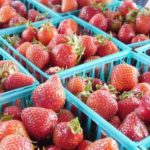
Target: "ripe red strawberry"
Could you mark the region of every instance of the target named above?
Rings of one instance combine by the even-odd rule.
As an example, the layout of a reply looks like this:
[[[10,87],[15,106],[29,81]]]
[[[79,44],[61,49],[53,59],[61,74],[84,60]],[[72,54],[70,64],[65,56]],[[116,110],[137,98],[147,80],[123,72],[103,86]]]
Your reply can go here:
[[[65,95],[63,87],[60,80],[58,76],[55,75],[52,77],[46,82],[38,86],[34,91],[32,95],[32,99],[34,104],[35,104],[35,106],[47,108],[51,109],[58,112],[62,107],[63,109],[63,107],[65,103]]]
[[[51,2],[53,5],[60,4],[61,4],[61,0],[51,0]]]
[[[19,68],[18,67],[13,61],[9,60],[1,60],[0,63],[0,79],[6,78],[10,75],[16,72],[19,72]]]
[[[110,138],[103,138],[105,139],[101,139],[94,142],[87,147],[86,150],[97,150],[95,149],[100,150],[119,150],[118,144],[117,143],[114,139]]]
[[[97,38],[99,45],[97,51],[97,55],[101,57],[102,57],[115,53],[119,52],[119,50],[115,44],[110,40],[102,36],[97,36]]]
[[[131,1],[127,0],[122,2],[121,6],[119,6],[119,10],[123,16],[125,16],[130,12],[128,11],[135,10],[137,9],[137,7],[136,3],[133,2],[133,0],[129,0]]]
[[[136,35],[135,26],[132,24],[126,24],[122,25],[122,26],[119,31],[118,36],[119,40],[120,40],[125,43],[127,44],[131,43],[132,37],[133,39]]]
[[[46,47],[43,47],[39,44],[34,44],[30,46],[26,51],[26,58],[28,59],[39,68],[41,69],[43,68],[49,63],[50,59],[49,53],[44,49]]]
[[[100,13],[95,15],[90,19],[89,23],[104,31],[107,31],[108,27],[108,23],[106,18],[105,17],[102,13]]]
[[[78,4],[78,7],[81,8],[85,6],[89,6],[95,1],[93,0],[77,0]]]
[[[28,17],[27,17],[29,21],[33,22],[38,21],[45,19],[45,16],[37,11],[33,9],[30,9],[28,12]]]
[[[55,146],[48,146],[44,149],[47,150],[61,150],[59,147]]]
[[[26,5],[22,2],[18,0],[14,0],[16,1],[12,1],[11,5],[17,12],[17,14],[18,12],[21,16],[26,17],[27,13],[27,10]]]
[[[109,91],[103,90],[98,90],[94,92],[89,96],[89,97],[86,104],[96,112],[100,115],[107,120],[109,120],[117,113],[118,109],[118,105],[116,99]]]
[[[25,18],[18,15],[18,16],[13,17],[9,22],[9,26],[12,27],[13,26],[17,26],[27,23],[27,20]]]
[[[12,7],[8,5],[9,6],[4,6],[0,8],[0,23],[6,23],[11,19],[16,16],[17,16],[16,10]]]
[[[12,0],[0,0],[0,7],[7,5],[10,5],[12,2]]]
[[[63,122],[69,122],[74,119],[74,115],[72,114],[73,113],[65,109],[61,109],[58,114],[58,123]]]
[[[36,29],[31,26],[27,26],[27,28],[23,31],[21,36],[24,41],[31,42],[35,39],[37,39],[37,33]]]
[[[28,48],[32,45],[30,42],[25,42],[21,44],[17,49],[22,55],[26,57],[26,52]]]
[[[42,140],[44,139],[51,134],[52,134],[53,130],[57,123],[58,117],[57,119],[57,114],[52,110],[51,109],[47,109],[39,107],[28,107],[23,110],[21,114],[21,118],[27,130],[31,137],[37,140]]]
[[[13,119],[17,120],[21,120],[21,111],[22,111],[21,107],[17,106],[9,106],[5,107],[3,111],[4,115],[11,115]]]
[[[44,72],[48,74],[48,75],[52,75],[60,72],[63,70],[61,68],[56,66],[57,67],[51,67]]]
[[[57,29],[55,27],[48,23],[44,24],[42,26],[38,31],[38,39],[42,44],[46,45],[50,44],[49,43],[53,38],[54,37],[58,34],[57,31]]]
[[[80,38],[82,46],[85,48],[84,53],[84,57],[86,57],[86,58],[96,54],[98,46],[98,43],[96,38],[88,35],[82,35],[84,36],[80,36],[82,37]]]
[[[58,124],[57,125],[54,130],[53,137],[53,141],[56,146],[58,146],[63,149],[75,149],[80,143],[83,139],[83,132],[81,127],[80,126],[80,122],[79,124],[78,118],[76,118],[70,122],[62,122]]]
[[[144,41],[149,39],[146,35],[142,34],[140,34],[136,35],[136,36],[132,38],[131,43],[134,43]]]
[[[62,34],[57,34],[57,36],[56,34],[54,38],[53,36],[53,38],[49,43],[47,46],[49,50],[51,50],[57,45],[63,43],[67,43],[68,41],[68,39],[66,35]]]
[[[112,72],[111,75],[111,83],[117,90],[118,91],[130,91],[138,82],[139,73],[137,69],[134,67],[130,65],[126,64],[121,64],[119,65],[118,65],[114,67]]]
[[[142,99],[139,106],[136,110],[137,115],[144,121],[149,122],[150,124],[150,92],[147,92],[142,98]]]
[[[114,116],[110,121],[111,124],[116,128],[117,128],[121,125],[121,121],[119,117],[118,116]]]
[[[34,146],[33,146],[31,141],[29,141],[31,140],[25,137],[19,136],[21,135],[17,135],[13,134],[15,135],[10,135],[4,138],[0,143],[0,150],[22,150],[20,149],[29,150],[34,150]]]
[[[28,138],[28,135],[26,130],[22,122],[21,122],[17,120],[11,120],[9,121],[1,121],[0,124],[0,141],[5,137],[8,135],[17,134],[19,134],[20,135]]]
[[[79,28],[77,23],[72,19],[66,19],[62,21],[59,25],[58,30],[59,34],[62,34],[69,35],[69,36],[73,34],[77,34],[78,32],[78,28]]]
[[[71,11],[77,10],[78,6],[77,0],[68,0],[70,1],[66,0],[62,0],[61,4],[62,6],[61,10],[63,13]]]
[[[147,83],[143,83],[145,82],[141,83],[137,83],[139,84],[135,85],[135,88],[134,86],[132,90],[138,92],[142,92],[140,93],[144,94],[150,91],[150,85]]]
[[[79,145],[77,149],[78,150],[86,150],[87,146],[89,146],[92,142],[87,140],[83,140]]]
[[[92,17],[101,12],[98,10],[98,9],[91,6],[86,6],[82,8],[79,14],[79,18],[80,18],[88,22],[89,22]]]
[[[136,19],[136,27],[138,32],[142,34],[148,34],[150,31],[150,9],[144,9],[146,10],[142,10],[141,13],[140,11]]]
[[[8,76],[4,82],[5,83],[3,83],[6,90],[11,90],[26,86],[31,85],[35,82],[34,81],[33,77],[26,75],[20,72],[17,72],[13,74]]]
[[[128,114],[129,114],[135,110],[139,105],[140,103],[140,99],[135,97],[134,92],[130,91],[132,92],[124,92],[120,97],[120,101],[118,103],[118,114],[121,120],[124,120]]]
[[[91,56],[87,58],[86,59],[84,62],[85,63],[87,63],[100,58],[100,56]]]
[[[143,73],[140,77],[140,82],[145,82],[150,84],[150,72],[147,72]]]
[[[131,139],[131,140],[135,141],[139,141],[148,136],[148,131],[144,123],[139,119],[135,113],[136,112],[133,112],[129,114],[125,119],[119,128],[119,130]]]
[[[51,1],[52,0],[39,0],[39,2],[47,6],[49,6],[49,5]]]
[[[93,90],[97,90],[97,87],[102,85],[103,84],[102,80],[101,80],[98,78],[93,78],[92,81],[92,86]]]

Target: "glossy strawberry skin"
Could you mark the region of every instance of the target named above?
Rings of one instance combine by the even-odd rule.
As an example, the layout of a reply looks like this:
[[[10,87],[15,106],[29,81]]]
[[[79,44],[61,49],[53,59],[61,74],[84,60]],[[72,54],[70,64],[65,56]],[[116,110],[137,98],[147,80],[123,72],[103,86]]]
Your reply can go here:
[[[116,100],[111,93],[105,90],[98,90],[94,92],[89,96],[89,97],[86,104],[96,112],[100,115],[107,120],[109,120],[116,114],[118,109],[118,105]]]
[[[142,34],[138,34],[140,35],[135,35],[137,36],[133,37],[131,43],[141,42],[149,39],[146,35]]]
[[[46,138],[48,136],[52,134],[53,130],[53,129],[57,123],[58,117],[57,119],[57,115],[53,110],[49,109],[42,108],[38,107],[28,107],[23,110],[21,114],[21,118],[27,130],[31,137],[32,137],[37,140],[42,140]]]
[[[87,140],[83,140],[79,145],[77,149],[78,150],[86,150],[87,146],[91,144],[92,142]]]
[[[111,124],[116,128],[117,128],[121,125],[121,121],[119,117],[118,116],[114,116],[110,121]]]
[[[140,82],[145,82],[150,84],[150,72],[147,72],[143,73],[140,77]]]
[[[48,81],[43,84],[39,85],[34,91],[32,95],[32,99],[35,106],[40,107],[42,107],[46,108],[51,109],[57,112],[64,107],[65,101],[65,95],[63,87],[59,78],[57,77],[59,76],[53,76],[53,77],[48,80]]]
[[[15,16],[17,17],[13,17],[9,22],[9,25],[10,27],[15,26],[17,26],[27,23],[27,20],[23,17],[19,16]]]

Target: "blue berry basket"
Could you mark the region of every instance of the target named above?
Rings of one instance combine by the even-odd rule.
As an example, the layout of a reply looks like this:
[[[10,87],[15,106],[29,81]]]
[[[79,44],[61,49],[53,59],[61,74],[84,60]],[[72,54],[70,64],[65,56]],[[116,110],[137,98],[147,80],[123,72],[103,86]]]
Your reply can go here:
[[[146,40],[146,41],[139,42],[130,44],[128,46],[132,48],[133,49],[138,48],[136,47],[141,47],[145,45],[150,44],[150,40]]]
[[[124,63],[130,64],[134,66],[142,73],[147,71],[150,70],[150,59],[142,56],[134,52],[128,51],[123,51],[118,54],[114,54],[106,58],[102,58],[86,64],[78,66],[77,67],[72,69],[73,70],[68,70],[64,73],[65,72],[62,72],[59,74],[64,85],[65,86],[69,78],[72,78],[76,76],[87,77],[87,76],[90,77],[94,78],[95,76],[99,78],[104,82],[108,82],[110,78],[110,77],[113,67],[119,64]],[[115,129],[112,125],[105,120],[104,122],[104,118],[102,121],[102,117],[97,114],[91,109],[84,104],[83,105],[89,112],[89,114],[91,114],[93,119],[99,121],[100,125],[102,122],[104,126],[108,126],[107,127],[106,129],[110,129],[112,134],[113,135],[117,136],[117,138],[126,148],[127,149],[132,150],[140,148],[142,149],[142,148],[146,149],[150,148],[150,136],[146,137],[146,138],[139,142],[136,142],[131,140],[127,137],[123,135],[120,131]],[[78,101],[82,101],[80,100],[72,94],[70,92],[70,96],[72,96],[72,98],[77,99]],[[98,69],[100,70],[98,76],[97,75],[96,70]]]
[[[130,142],[124,135],[121,135],[121,133],[117,133],[117,130],[113,127],[110,126],[104,119],[99,116],[94,112],[88,109],[88,107],[80,102],[77,98],[72,95],[66,90],[65,91],[66,97],[66,101],[65,108],[73,112],[74,115],[78,117],[82,128],[83,128],[84,134],[84,138],[87,140],[94,141],[99,139],[104,135],[105,135],[114,139],[117,141],[120,150],[124,150],[127,148],[130,150],[132,149],[131,145],[127,144]],[[7,95],[7,97],[2,97],[2,98],[0,102],[0,111],[1,113],[3,109],[3,105],[14,105],[18,99],[21,101],[20,104],[22,108],[31,107],[32,105],[32,101],[31,96],[34,89],[35,88],[29,88],[31,89],[26,89],[22,91],[23,92],[17,94]],[[74,112],[72,108],[72,107],[76,107],[78,111]],[[131,150],[141,150],[140,148],[135,149],[135,148]],[[126,140],[123,142],[122,138]],[[120,138],[121,136],[121,140]]]
[[[31,75],[25,68],[24,69],[20,63],[19,63],[11,56],[3,50],[0,48],[0,60],[12,60],[18,67],[20,71],[21,72],[27,75],[31,76]],[[39,83],[34,77],[34,83],[33,84],[29,86],[25,86],[17,89],[5,92],[0,94],[0,102],[1,100],[2,99],[8,96],[9,95],[10,96],[14,94],[14,95],[17,94],[18,94],[24,90],[29,89],[32,87],[34,87],[38,85]]]
[[[19,0],[22,2],[26,5],[28,11],[30,9],[34,9],[42,14],[45,14],[46,15],[46,19],[55,18],[56,17],[60,17],[58,15],[51,11],[48,13],[47,14],[47,10],[43,9],[44,8],[39,5],[36,4],[38,3],[36,3],[32,0]],[[7,30],[8,28],[2,28],[4,29],[0,29],[0,34],[5,33],[7,33]],[[11,28],[12,28],[12,30],[16,27],[8,27]],[[36,21],[39,22],[41,21]]]
[[[28,71],[30,66],[33,70],[32,74],[33,74],[34,77],[39,79],[39,81],[42,82],[46,81],[44,80],[49,78],[49,75],[48,75],[37,67],[27,59],[23,56],[13,47],[8,43],[8,41],[1,36],[0,38],[0,42],[1,42],[3,48],[7,47],[10,54],[14,57],[17,55],[20,59],[19,61],[22,62],[22,61],[25,62],[26,65],[25,66]],[[93,28],[90,24],[86,23],[85,23],[80,19],[74,16],[66,16],[68,17],[59,18],[50,22],[56,26],[58,26],[61,21],[66,19],[70,18],[74,20],[83,28],[91,34],[89,35],[96,35],[100,34],[108,38],[110,38],[110,35],[108,35],[104,32],[97,29],[93,29]],[[120,50],[120,51],[125,50],[130,50],[130,47],[127,46],[122,43],[116,39],[112,38],[111,38],[112,40],[117,46]],[[12,30],[13,29],[9,29],[7,33],[9,35],[15,34],[19,34],[27,27],[23,26],[19,26],[21,27],[17,27]],[[44,21],[39,23],[34,23],[33,25],[38,28],[39,27],[44,23],[48,21]],[[37,74],[41,75],[40,76],[39,78]],[[64,72],[67,70],[62,71]],[[72,71],[72,68],[71,69]]]

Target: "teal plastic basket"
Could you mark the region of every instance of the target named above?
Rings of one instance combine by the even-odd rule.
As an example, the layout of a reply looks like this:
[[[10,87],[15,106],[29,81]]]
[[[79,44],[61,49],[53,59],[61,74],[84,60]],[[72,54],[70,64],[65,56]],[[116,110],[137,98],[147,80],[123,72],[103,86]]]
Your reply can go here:
[[[11,56],[3,50],[0,48],[0,60],[12,60],[18,67],[20,71],[21,72],[27,75],[31,76],[31,75],[25,68],[24,69],[20,63],[19,63]],[[8,96],[9,95],[16,94],[17,92],[17,94],[21,92],[26,89],[31,89],[29,88],[34,87],[38,85],[40,83],[34,78],[35,81],[32,85],[23,87],[13,90],[5,92],[0,94],[0,102],[1,100],[2,99]]]
[[[139,42],[127,45],[130,47],[135,49],[135,48],[144,46],[145,45],[150,44],[150,40],[146,40],[146,41]]]
[[[121,133],[115,134],[117,133],[117,129],[114,129],[116,128],[110,126],[104,119],[99,116],[94,112],[90,110],[88,110],[88,107],[84,104],[81,103],[77,98],[72,95],[66,90],[65,89],[66,97],[66,101],[65,108],[73,112],[79,119],[79,120],[84,132],[84,138],[87,140],[94,141],[99,139],[104,135],[108,135],[106,136],[111,137],[114,139],[118,142],[119,148],[121,150],[125,150],[126,146],[129,150],[131,150],[131,149],[131,146],[128,147],[129,140],[123,135],[119,134]],[[0,112],[2,112],[3,105],[11,105],[15,104],[16,100],[21,100],[21,103],[20,103],[23,108],[25,108],[29,106],[32,106],[32,98],[31,100],[32,91],[35,89],[33,88],[29,89],[26,89],[19,94],[8,95],[7,97],[1,99],[0,104]],[[78,111],[73,111],[75,110],[71,109],[76,107]],[[125,137],[126,141],[122,142],[122,138],[123,140]],[[140,149],[137,148],[136,150],[141,150]],[[135,150],[135,149],[132,149],[133,150]],[[121,140],[120,138],[121,136]]]
[[[45,14],[46,15],[46,19],[54,18],[59,17],[58,15],[53,12],[51,12],[47,13],[47,10],[46,10],[42,7],[40,5],[36,5],[38,4],[36,3],[32,0],[19,0],[22,2],[26,5],[27,9],[27,10],[32,9],[34,9],[42,14]],[[7,30],[8,28],[3,28],[5,29],[0,29],[0,34],[5,33],[7,33]],[[12,28],[12,30],[16,27],[8,27],[11,28]]]
[[[106,58],[102,58],[86,64],[84,65],[78,66],[75,68],[71,70],[68,70],[64,73],[62,72],[59,74],[61,78],[64,85],[65,86],[69,78],[72,78],[76,76],[87,77],[92,77],[92,78],[96,77],[100,78],[103,82],[108,82],[110,78],[110,77],[113,67],[119,64],[124,63],[130,64],[136,67],[142,73],[148,71],[150,68],[150,59],[144,57],[138,54],[131,51],[123,51],[118,54],[114,54]],[[105,122],[103,122],[105,125],[106,121],[108,126],[108,129],[112,129],[112,134],[117,135],[120,142],[123,143],[124,143],[124,145],[127,149],[131,150],[135,149],[139,147],[146,148],[150,148],[150,136],[149,136],[141,141],[139,142],[135,142],[124,136],[119,130],[115,130],[112,126],[113,125],[109,124],[106,120]],[[93,110],[89,108],[88,110],[91,110],[88,112],[95,115],[91,116],[96,120],[99,120],[99,122],[102,118],[97,114],[96,116]],[[97,69],[99,69],[99,74],[97,74]],[[81,101],[77,97],[78,101]],[[76,97],[74,96],[72,95],[72,97]]]
[[[23,56],[13,47],[2,37],[0,37],[0,42],[2,43],[2,47],[7,47],[10,54],[14,57],[17,55],[20,59],[20,62],[25,62],[26,66],[25,64],[26,69],[30,70],[28,69],[31,67],[33,71],[32,73],[34,77],[38,78],[40,82],[42,82],[46,81],[44,80],[49,78],[49,75],[48,75],[33,64],[27,59]],[[71,18],[77,22],[78,24],[92,35],[102,34],[104,36],[108,38],[110,38],[110,35],[107,35],[105,32],[92,29],[91,25],[87,23],[85,23],[80,19],[74,16],[66,16],[68,17],[60,18],[51,21],[55,26],[59,26],[58,25],[61,21],[66,19]],[[17,34],[21,33],[25,28],[25,26],[20,26],[22,27],[17,27],[13,29],[15,30],[9,29],[7,33],[8,35]],[[112,41],[117,45],[120,50],[120,51],[125,50],[130,50],[130,48],[119,41],[113,38],[112,37]],[[34,23],[33,25],[38,28],[39,27],[44,23],[47,21],[44,21],[39,23]],[[64,72],[67,70],[62,71]]]

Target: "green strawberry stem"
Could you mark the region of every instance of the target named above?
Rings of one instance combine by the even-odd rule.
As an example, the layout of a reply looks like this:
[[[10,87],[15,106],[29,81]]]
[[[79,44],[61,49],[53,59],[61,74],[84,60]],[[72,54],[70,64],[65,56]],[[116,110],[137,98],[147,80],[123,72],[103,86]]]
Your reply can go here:
[[[143,8],[139,11],[138,16],[142,16],[142,15],[146,16],[150,16],[150,8]]]
[[[91,94],[92,93],[88,91],[84,91],[79,93],[78,92],[77,97],[83,101],[83,98],[85,103],[86,103],[88,98]]]
[[[35,20],[38,21],[39,21],[45,17],[49,16],[48,15],[48,13],[41,14],[41,13],[37,16],[36,16]]]
[[[112,35],[108,37],[110,38],[107,38],[102,35],[97,35],[95,36],[97,40],[100,45],[104,45],[105,43],[105,41],[106,39],[110,41],[112,40]]]
[[[13,119],[13,116],[11,115],[1,114],[0,117],[1,115],[0,120],[1,121],[8,121]]]
[[[99,3],[95,1],[94,1],[91,6],[95,8],[99,9],[103,12],[105,12],[107,9],[107,4],[100,2]]]
[[[2,36],[8,41],[9,45],[10,43],[13,47],[20,39],[20,37],[19,36],[14,34],[13,36],[6,35]]]
[[[79,122],[78,118],[76,116],[76,118],[69,122],[68,125],[70,128],[73,134],[78,134],[82,133],[82,129]]]

